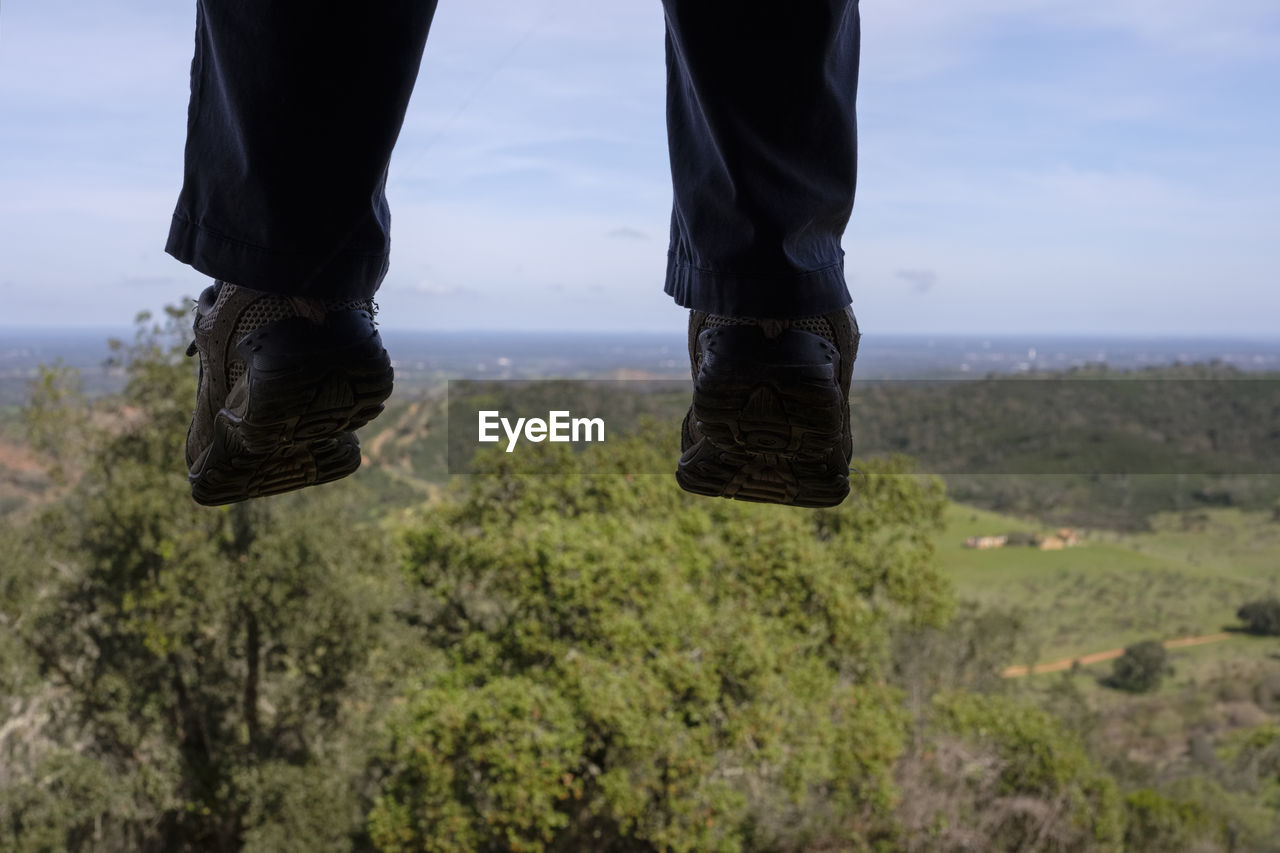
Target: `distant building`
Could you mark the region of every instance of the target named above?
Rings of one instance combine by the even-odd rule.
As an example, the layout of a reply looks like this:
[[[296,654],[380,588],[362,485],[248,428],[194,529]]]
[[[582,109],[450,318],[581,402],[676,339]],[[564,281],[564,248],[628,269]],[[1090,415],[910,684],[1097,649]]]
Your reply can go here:
[[[978,536],[970,537],[965,541],[964,546],[968,548],[981,549],[991,549],[1004,547],[1007,541],[1007,536],[1000,535],[998,536]]]
[[[1080,544],[1081,538],[1079,531],[1064,527],[1057,530],[1057,537],[1063,540],[1067,547],[1072,547]]]
[[[991,536],[973,536],[965,540],[964,547],[981,550],[1016,546],[1034,547],[1042,550],[1060,550],[1080,544],[1081,538],[1077,531],[1067,528],[1060,528],[1056,534],[1036,534],[1028,532],[1016,531],[1005,535]]]
[[[1066,543],[1064,539],[1054,535],[1039,537],[1035,546],[1041,550],[1061,550],[1066,547]]]

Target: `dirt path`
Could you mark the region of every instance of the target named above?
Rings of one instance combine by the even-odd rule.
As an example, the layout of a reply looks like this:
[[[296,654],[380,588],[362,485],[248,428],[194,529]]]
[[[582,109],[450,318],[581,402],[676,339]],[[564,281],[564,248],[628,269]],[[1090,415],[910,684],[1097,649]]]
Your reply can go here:
[[[1124,653],[1123,647],[1076,657],[1063,659],[1046,663],[1036,664],[1032,667],[1022,665],[1010,666],[1001,673],[1006,678],[1068,670],[1077,662],[1082,666],[1117,658]],[[1168,649],[1198,645],[1226,640],[1234,635],[1224,631],[1218,634],[1184,637],[1165,641],[1161,644]]]

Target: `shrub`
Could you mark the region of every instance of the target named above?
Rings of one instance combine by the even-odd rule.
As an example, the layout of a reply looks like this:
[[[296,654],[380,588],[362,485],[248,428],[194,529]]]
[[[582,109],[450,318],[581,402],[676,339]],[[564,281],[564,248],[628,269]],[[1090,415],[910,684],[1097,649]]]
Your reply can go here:
[[[1197,841],[1215,845],[1221,842],[1222,828],[1220,822],[1207,812],[1204,806],[1194,801],[1172,799],[1152,789],[1144,788],[1128,794],[1125,799],[1126,824],[1124,849],[1133,853],[1164,853],[1171,851],[1192,849]]]
[[[1122,799],[1114,780],[1088,756],[1081,741],[1049,713],[1006,697],[956,692],[939,693],[932,702],[930,723],[916,750],[902,761],[897,772],[903,800],[899,808],[900,834],[890,849],[905,851],[993,850],[1118,851],[1126,827]]]
[[[1280,598],[1271,597],[1245,603],[1237,612],[1237,617],[1244,622],[1249,633],[1273,636],[1280,635]]]
[[[1222,748],[1222,757],[1233,769],[1246,786],[1252,788],[1263,782],[1280,783],[1280,725],[1268,722],[1260,726],[1235,732],[1228,736]]]
[[[1115,661],[1112,674],[1106,681],[1108,686],[1134,693],[1150,692],[1158,688],[1165,676],[1172,673],[1172,668],[1168,663],[1168,653],[1160,641],[1148,640],[1126,647],[1122,656]]]

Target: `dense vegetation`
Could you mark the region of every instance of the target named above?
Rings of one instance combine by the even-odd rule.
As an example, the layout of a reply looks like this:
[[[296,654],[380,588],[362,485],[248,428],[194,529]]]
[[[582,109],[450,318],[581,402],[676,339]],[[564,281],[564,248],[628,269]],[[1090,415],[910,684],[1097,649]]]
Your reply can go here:
[[[27,411],[35,443],[65,480],[54,499],[0,530],[6,562],[0,580],[0,850],[400,850],[460,851],[1179,850],[1275,850],[1280,744],[1274,722],[1239,727],[1192,772],[1154,774],[1120,759],[1098,737],[1106,728],[1069,681],[1044,695],[1017,690],[998,674],[1010,661],[1021,626],[1016,616],[960,605],[937,569],[934,541],[947,507],[940,480],[914,475],[903,458],[858,463],[865,476],[844,507],[814,513],[690,497],[664,476],[624,473],[669,467],[676,437],[664,429],[579,452],[545,444],[517,470],[502,452],[482,456],[474,474],[390,522],[371,523],[361,478],[295,495],[213,510],[191,504],[181,472],[181,446],[194,385],[175,314],[120,350],[131,380],[121,400],[84,401],[51,372]]]
[[[875,381],[855,384],[852,400],[854,432],[859,453],[864,459],[911,455],[920,470],[943,476],[952,499],[1006,513],[1032,515],[1054,523],[1118,529],[1141,529],[1153,513],[1223,507],[1269,508],[1280,505],[1280,443],[1275,413],[1280,410],[1280,376],[1244,372],[1221,365],[1186,365],[1115,373],[1101,366],[1048,375],[1031,374],[958,381]],[[378,451],[391,468],[425,481],[442,481],[449,470],[457,473],[474,442],[474,413],[479,407],[533,412],[561,408],[604,416],[609,424],[630,424],[645,411],[661,422],[678,421],[687,405],[688,390],[670,391],[672,382],[533,383],[452,383],[448,403],[455,416],[447,418],[442,394],[404,405],[373,430],[387,433]],[[666,461],[648,473],[666,473]]]

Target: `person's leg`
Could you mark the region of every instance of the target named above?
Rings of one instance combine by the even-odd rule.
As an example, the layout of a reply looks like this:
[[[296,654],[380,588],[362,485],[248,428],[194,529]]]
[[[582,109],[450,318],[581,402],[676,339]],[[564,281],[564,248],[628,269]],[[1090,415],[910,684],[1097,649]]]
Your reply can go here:
[[[345,477],[358,469],[362,457],[354,431],[379,414],[393,386],[393,370],[375,323],[373,297],[388,269],[389,213],[384,191],[390,157],[413,89],[436,2],[432,0],[383,0],[368,4],[319,0],[199,0],[183,186],[165,249],[216,280],[197,300],[191,354],[201,357],[197,401],[186,444],[188,476],[196,502],[214,505],[280,493]]]
[[[259,291],[318,298],[373,296],[388,269],[390,219],[384,189],[391,153],[402,124],[436,6],[435,0],[385,0],[364,4],[324,0],[199,0],[183,183],[165,251],[209,276]]]
[[[668,131],[674,197],[666,292],[690,311],[689,344],[694,387],[692,405],[682,427],[682,455],[675,475],[682,488],[697,494],[802,506],[832,506],[847,496],[851,440],[848,392],[860,337],[844,275],[840,240],[852,210],[856,173],[855,99],[859,53],[858,0],[822,0],[786,5],[766,0],[664,0],[667,27]]]
[[[856,173],[855,99],[859,57],[858,0],[813,0],[785,5],[774,0],[664,0],[667,30],[668,95],[667,120],[674,198],[666,289],[679,305],[713,314],[743,317],[794,318],[828,313],[850,305],[839,242],[852,210]]]

